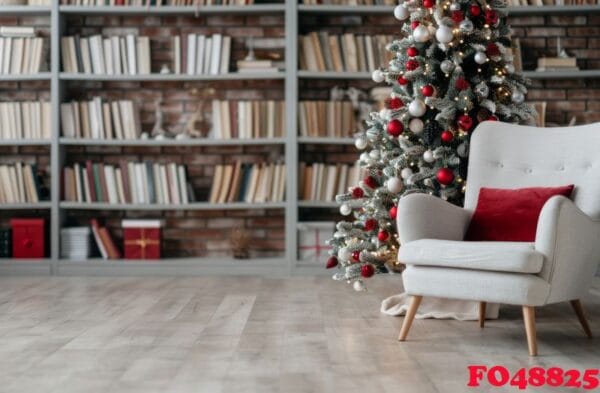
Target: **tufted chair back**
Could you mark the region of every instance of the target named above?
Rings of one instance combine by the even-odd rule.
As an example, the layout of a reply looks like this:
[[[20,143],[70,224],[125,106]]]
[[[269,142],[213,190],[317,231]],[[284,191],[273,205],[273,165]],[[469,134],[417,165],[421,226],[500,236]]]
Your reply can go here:
[[[471,138],[467,186],[465,198],[465,208],[472,211],[476,206],[480,187],[513,188],[555,186],[574,184],[575,188],[572,198],[576,205],[589,216],[596,219],[600,218],[600,123],[580,126],[557,128],[541,128],[489,121],[485,121],[478,126]]]

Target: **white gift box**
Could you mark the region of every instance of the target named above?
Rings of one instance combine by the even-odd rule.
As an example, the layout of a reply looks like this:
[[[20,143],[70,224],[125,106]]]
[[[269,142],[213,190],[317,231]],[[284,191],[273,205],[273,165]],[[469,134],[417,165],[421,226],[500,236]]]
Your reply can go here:
[[[328,222],[302,222],[298,224],[298,257],[300,261],[307,263],[313,263],[324,264],[329,255],[328,252],[332,247],[325,243],[332,237],[335,229],[335,223],[327,221]]]

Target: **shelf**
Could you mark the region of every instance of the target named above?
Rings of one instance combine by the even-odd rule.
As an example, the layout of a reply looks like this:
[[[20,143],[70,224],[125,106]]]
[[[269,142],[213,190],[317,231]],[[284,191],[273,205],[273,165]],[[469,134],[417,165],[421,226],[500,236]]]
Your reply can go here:
[[[51,201],[43,201],[36,203],[0,203],[0,210],[30,210],[47,209],[51,209]]]
[[[51,260],[47,258],[39,259],[27,259],[5,258],[0,258],[0,275],[47,275],[51,274]]]
[[[193,138],[185,140],[170,139],[160,140],[145,140],[141,139],[133,140],[109,139],[91,139],[69,138],[60,138],[60,144],[68,146],[129,146],[152,147],[175,146],[230,146],[259,145],[281,145],[285,144],[285,138],[266,138],[244,139],[220,139],[198,138]]]
[[[522,74],[526,77],[532,79],[573,79],[596,78],[600,78],[600,70],[566,70],[564,71],[523,71]]]
[[[0,146],[49,146],[51,143],[51,139],[0,139]]]
[[[49,15],[52,9],[48,6],[11,6],[7,5],[5,6],[0,6],[0,15],[4,16],[7,15],[15,16],[22,15]]]
[[[600,5],[577,5],[549,6],[543,5],[545,6],[525,6],[507,7],[509,16],[532,15],[540,15],[563,14],[579,14],[584,15],[588,13],[600,13]]]
[[[47,72],[43,72],[35,74],[0,74],[0,82],[6,81],[10,82],[15,81],[43,81],[51,79],[51,73]],[[1,15],[1,10],[0,13]]]
[[[89,15],[199,15],[222,14],[253,14],[276,13],[283,13],[285,10],[285,4],[253,4],[255,5],[235,6],[202,6],[198,7],[190,6],[153,6],[149,7],[139,6],[82,6],[64,5],[59,8],[60,12],[64,14]]]
[[[241,202],[217,204],[206,202],[198,202],[187,204],[169,204],[113,204],[101,202],[89,203],[67,202],[60,202],[60,207],[64,209],[77,210],[123,210],[146,211],[165,211],[169,210],[176,211],[203,210],[249,210],[272,209],[282,209],[286,206],[285,202],[249,203]]]
[[[303,208],[317,208],[330,209],[339,208],[340,204],[334,201],[298,201],[298,207]]]
[[[289,267],[285,258],[268,258],[234,259],[230,257],[194,257],[190,258],[168,258],[156,260],[105,260],[99,259],[75,260],[59,259],[58,274],[65,275],[194,275],[200,274],[207,275],[225,275],[229,274],[236,275],[254,275],[279,276],[289,274]]]
[[[342,80],[345,79],[368,80],[372,80],[371,73],[367,72],[348,72],[326,71],[314,71],[298,70],[298,78],[309,79],[338,79]]]
[[[274,73],[268,72],[246,73],[239,73],[233,72],[231,73],[216,75],[198,75],[176,74],[157,74],[135,75],[105,75],[73,73],[60,73],[60,79],[70,81],[105,81],[128,82],[150,82],[154,81],[158,82],[195,81],[210,81],[249,80],[262,80],[285,79],[285,72],[279,72]]]
[[[354,145],[355,141],[354,138],[348,137],[349,138],[333,137],[298,137],[298,142],[302,144],[324,144],[347,145]]]

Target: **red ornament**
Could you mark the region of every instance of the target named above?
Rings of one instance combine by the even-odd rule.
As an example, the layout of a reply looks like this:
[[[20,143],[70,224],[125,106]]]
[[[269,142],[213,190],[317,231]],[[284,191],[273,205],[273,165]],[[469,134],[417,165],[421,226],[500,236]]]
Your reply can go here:
[[[371,231],[377,228],[377,220],[373,219],[374,218],[370,218],[365,221],[364,228],[365,231]]]
[[[352,191],[352,195],[354,199],[358,199],[363,197],[364,196],[364,192],[362,188],[358,187],[355,187]]]
[[[397,216],[397,206],[393,206],[389,211],[389,215],[391,219],[395,220]]]
[[[389,236],[389,233],[387,231],[383,230],[382,230],[380,231],[379,231],[377,236],[379,240],[383,242],[384,241],[388,240]]]
[[[410,82],[402,76],[399,76],[397,80],[399,84],[403,86],[408,84]]]
[[[457,122],[460,128],[467,132],[470,131],[473,126],[474,121],[473,120],[469,115],[465,114],[459,116]]]
[[[498,117],[494,115],[490,115],[486,120],[491,121],[499,121]]]
[[[411,47],[407,49],[407,55],[411,57],[414,57],[418,55],[418,49],[415,47]]]
[[[470,12],[472,16],[476,17],[480,15],[481,13],[481,9],[478,5],[474,4],[470,6]]]
[[[338,261],[337,257],[333,256],[332,256],[330,257],[329,257],[326,264],[326,268],[329,269],[330,269],[337,266],[338,265]]]
[[[434,87],[430,85],[424,85],[421,90],[423,95],[423,96],[428,97],[434,96],[433,95],[435,91]]]
[[[352,253],[352,257],[354,261],[359,262],[360,260],[360,251],[355,251],[353,252]]]
[[[452,142],[454,138],[454,135],[451,131],[447,130],[446,130],[441,133],[441,140],[445,143],[450,143]]]
[[[487,24],[491,25],[495,25],[498,21],[499,18],[497,12],[494,10],[486,10],[485,13],[485,20]]]
[[[434,0],[424,0],[423,2],[423,6],[426,8],[431,8],[433,7],[435,3]]]
[[[371,188],[374,189],[378,187],[378,183],[376,179],[375,178],[371,176],[367,176],[364,180],[365,185],[366,185]]]
[[[465,16],[463,11],[461,10],[457,10],[452,12],[452,19],[455,23],[459,23],[464,20]]]
[[[397,137],[402,134],[404,127],[401,121],[397,119],[392,119],[387,125],[387,130],[388,134],[394,137]]]
[[[465,90],[469,87],[469,83],[465,78],[461,77],[460,77],[456,79],[455,85],[456,89],[461,90]]]
[[[401,99],[397,97],[396,97],[389,99],[389,108],[393,110],[402,108],[404,105]]]
[[[488,56],[491,57],[499,56],[500,55],[500,51],[498,47],[495,43],[492,42],[487,45],[486,50]]]
[[[406,69],[410,71],[412,71],[418,68],[419,66],[419,62],[415,60],[411,59],[406,62]]]
[[[436,178],[439,183],[443,185],[447,185],[451,184],[454,180],[454,174],[452,170],[448,168],[440,168],[436,174]]]
[[[365,278],[369,278],[373,276],[375,272],[375,270],[373,266],[369,264],[365,265],[364,264],[361,268],[361,276]]]
[[[420,22],[418,21],[415,21],[411,22],[411,27],[413,30],[417,28],[420,24]]]

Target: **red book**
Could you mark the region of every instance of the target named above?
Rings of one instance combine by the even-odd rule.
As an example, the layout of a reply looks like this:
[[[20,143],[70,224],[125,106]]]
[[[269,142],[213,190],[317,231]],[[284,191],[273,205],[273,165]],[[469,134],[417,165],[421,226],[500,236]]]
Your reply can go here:
[[[45,220],[36,218],[34,219],[11,219],[10,223],[12,231],[12,254],[14,258],[44,258],[45,254]]]
[[[96,202],[98,201],[95,190],[95,186],[93,170],[93,165],[91,161],[87,160],[85,164],[86,168],[86,172],[88,179],[90,196],[91,198],[91,202]]]
[[[98,230],[101,239],[103,243],[108,254],[108,259],[121,259],[121,254],[114,242],[110,234],[110,233],[106,227],[100,227]]]

